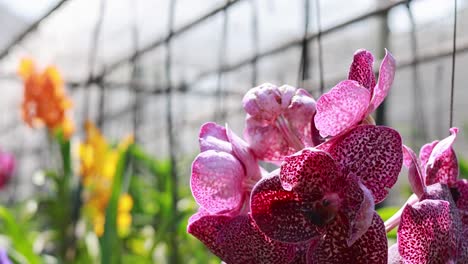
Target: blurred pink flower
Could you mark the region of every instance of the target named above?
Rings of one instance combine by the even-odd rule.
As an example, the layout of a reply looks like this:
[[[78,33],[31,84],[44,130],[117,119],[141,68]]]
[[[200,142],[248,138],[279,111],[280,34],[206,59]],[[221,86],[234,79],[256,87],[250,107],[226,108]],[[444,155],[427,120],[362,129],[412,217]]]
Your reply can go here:
[[[8,182],[12,176],[14,171],[16,162],[15,157],[11,154],[1,151],[0,152],[0,188],[3,188]]]

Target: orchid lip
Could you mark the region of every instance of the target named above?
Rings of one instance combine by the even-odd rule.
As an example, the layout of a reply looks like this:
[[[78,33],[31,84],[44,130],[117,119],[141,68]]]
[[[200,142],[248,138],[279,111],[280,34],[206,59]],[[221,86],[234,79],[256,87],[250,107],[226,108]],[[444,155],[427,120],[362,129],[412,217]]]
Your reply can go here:
[[[306,219],[307,219],[314,224],[320,227],[327,225],[335,219],[339,206],[339,198],[337,194],[326,195],[323,199],[317,201],[312,204],[312,208],[310,207],[305,207],[301,208],[301,210]]]

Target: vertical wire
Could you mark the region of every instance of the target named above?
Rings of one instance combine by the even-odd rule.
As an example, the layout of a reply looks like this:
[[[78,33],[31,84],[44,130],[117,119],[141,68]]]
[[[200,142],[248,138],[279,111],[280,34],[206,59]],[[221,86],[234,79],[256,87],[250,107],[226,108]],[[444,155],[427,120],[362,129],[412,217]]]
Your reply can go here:
[[[173,126],[172,99],[172,63],[171,40],[173,36],[175,13],[175,9],[177,0],[170,0],[168,24],[168,36],[166,40],[166,50],[165,67],[167,87],[166,114],[167,136],[168,136],[169,146],[170,163],[171,181],[170,188],[172,204],[172,215],[175,221],[172,221],[169,229],[171,235],[169,239],[170,248],[169,263],[175,264],[179,263],[178,257],[177,230],[177,225],[179,217],[177,209],[178,193],[177,186],[178,188],[178,180],[177,176],[178,174],[175,149],[176,145]]]
[[[385,48],[388,48],[389,42],[389,36],[388,15],[388,11],[385,12],[381,14],[380,37],[380,43],[381,47],[379,48],[380,52],[380,56],[378,57],[384,57],[385,55]],[[375,121],[377,125],[387,125],[387,115],[386,115],[388,107],[387,108],[388,103],[385,99],[378,108],[377,108],[375,117]]]
[[[139,115],[140,113],[140,105],[141,101],[138,82],[138,69],[139,71],[138,58],[134,56],[131,61],[131,79],[130,83],[134,98],[133,107],[133,126],[132,126],[135,142],[139,142],[138,130],[140,119]],[[131,24],[132,38],[134,53],[137,53],[139,46],[139,42],[138,38],[139,38],[138,26],[137,1],[132,0],[128,2],[130,3],[130,7],[133,12],[131,18]]]
[[[225,103],[225,98],[224,89],[222,84],[223,80],[223,76],[224,64],[226,53],[227,40],[228,20],[228,16],[227,9],[223,9],[222,15],[223,19],[222,26],[221,38],[218,57],[218,66],[219,68],[217,76],[217,85],[216,96],[217,100],[215,110],[215,120],[220,122],[225,120],[226,116]]]
[[[309,47],[307,37],[309,29],[310,20],[309,15],[310,0],[304,0],[304,28],[302,44],[302,50],[301,54],[300,65],[298,81],[298,86],[303,88],[304,86],[305,80],[309,79],[309,60],[310,62],[308,48]]]
[[[451,80],[450,101],[450,108],[449,127],[451,128],[453,125],[453,117],[454,99],[454,95],[455,77],[455,73],[456,53],[456,48],[457,28],[457,0],[454,0],[454,13],[453,32],[453,36],[452,57],[452,67]]]
[[[106,0],[100,0],[98,18],[96,22],[92,36],[91,45],[88,60],[89,74],[88,81],[84,89],[83,110],[83,121],[86,121],[90,119],[89,107],[90,97],[90,85],[94,82],[94,78],[95,78],[94,74],[96,63],[98,50],[99,46],[98,43],[102,28],[106,6]]]
[[[252,21],[251,19],[252,25],[251,24],[252,30],[252,36],[253,52],[255,55],[253,60],[252,61],[252,75],[251,86],[254,87],[257,85],[258,79],[258,64],[259,42],[259,36],[258,15],[258,10],[256,2],[256,0],[251,0],[250,3],[251,3]]]
[[[412,62],[413,88],[413,124],[414,126],[412,130],[411,137],[411,141],[414,147],[416,147],[419,140],[426,142],[427,140],[427,133],[425,117],[424,111],[423,109],[424,95],[421,91],[421,86],[420,88],[421,81],[419,73],[419,58],[417,49],[418,45],[416,31],[416,25],[413,13],[410,6],[410,0],[407,0],[406,5],[411,26],[411,31],[410,35],[411,39],[411,48],[413,56]]]
[[[316,21],[318,33],[317,34],[318,54],[319,74],[319,82],[320,94],[324,94],[324,81],[323,62],[322,41],[321,17],[320,12],[321,14],[320,1],[321,0],[315,0],[316,8]]]

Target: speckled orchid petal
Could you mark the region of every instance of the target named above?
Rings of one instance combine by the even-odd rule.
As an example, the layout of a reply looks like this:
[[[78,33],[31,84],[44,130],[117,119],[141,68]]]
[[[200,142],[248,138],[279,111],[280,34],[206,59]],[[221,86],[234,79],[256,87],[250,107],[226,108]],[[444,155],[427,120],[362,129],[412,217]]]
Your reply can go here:
[[[350,174],[345,182],[347,183],[343,186],[342,192],[345,193],[344,197],[344,201],[341,209],[344,215],[346,215],[349,223],[349,234],[347,240],[348,247],[349,246],[353,245],[368,229],[372,223],[375,211],[374,206],[374,199],[371,191],[364,186],[354,174]]]
[[[352,63],[349,70],[348,79],[356,81],[369,90],[372,95],[376,81],[373,69],[374,58],[371,52],[363,49],[360,49],[355,52]]]
[[[406,206],[401,217],[401,221],[398,230],[398,244],[399,253],[406,263],[450,263],[451,260],[455,264],[457,243],[456,232],[450,210],[450,203],[446,201],[428,199],[417,203],[412,206]]]
[[[318,238],[313,240],[302,243],[296,244],[296,251],[294,260],[290,263],[297,264],[311,264],[307,262],[307,254],[310,247],[314,247],[319,243],[320,239],[321,238]]]
[[[422,174],[421,169],[418,158],[412,149],[404,145],[403,146],[403,152],[404,162],[405,166],[409,169],[408,173],[408,177],[411,188],[414,193],[420,198],[424,194],[426,190],[425,181]]]
[[[209,150],[199,154],[194,161],[192,165],[192,174],[190,182],[192,193],[197,203],[211,213],[216,213],[239,209],[244,199],[244,193],[242,187],[242,181],[245,177],[243,165],[235,157],[228,153]]]
[[[430,155],[431,155],[433,148],[438,144],[439,140],[437,140],[430,143],[428,143],[422,146],[420,150],[419,156],[421,163],[421,168],[425,168]],[[425,170],[422,172],[425,173]]]
[[[246,215],[241,215],[236,217],[223,229],[218,238],[219,246],[223,248],[225,252],[224,256],[220,256],[226,263],[233,264],[255,264],[260,263],[283,264],[291,263],[295,256],[295,245],[283,243],[273,240],[261,232],[255,224],[250,216]]]
[[[458,263],[468,263],[468,226],[466,225],[464,225],[462,230],[461,237],[459,243]]]
[[[279,177],[276,172],[268,177],[261,180],[254,188],[251,195],[251,210],[252,216],[260,230],[268,236],[273,239],[285,242],[291,242],[295,243],[309,240],[320,235],[322,229],[311,221],[311,216],[307,214],[304,210],[308,205],[301,201],[295,192],[284,190],[281,185]]]
[[[209,150],[215,150],[230,153],[232,152],[232,147],[227,136],[225,128],[213,122],[209,122],[202,125],[200,129],[199,138],[200,150],[201,152]]]
[[[255,119],[250,116],[247,116],[246,121],[246,126],[244,134],[245,139],[249,144],[256,157],[260,159],[275,162],[281,162],[285,155],[286,156],[292,154],[297,151],[294,148],[290,147],[287,141],[283,136],[280,130],[275,126],[273,126],[265,122],[259,121]]]
[[[335,136],[357,124],[365,118],[370,101],[371,94],[368,90],[355,81],[347,80],[339,83],[328,92],[324,94],[318,99],[316,107],[315,124],[322,137]]]
[[[334,141],[328,148],[328,152],[339,164],[345,174],[351,172],[358,176],[362,182],[373,194],[376,203],[381,202],[387,195],[389,190],[396,182],[402,166],[403,157],[401,137],[397,131],[388,127],[368,125],[362,125],[354,128]]]
[[[372,97],[367,113],[368,114],[372,113],[384,100],[388,93],[393,83],[396,67],[396,62],[391,53],[386,50],[386,54],[380,65],[378,81],[374,89]]]
[[[308,254],[308,263],[319,264],[324,264],[328,263],[332,264],[343,264],[354,263],[358,264],[365,263],[386,263],[388,252],[387,240],[383,222],[381,218],[374,212],[371,225],[365,234],[360,237],[352,246],[348,246],[346,240],[348,232],[346,222],[345,220],[334,222],[331,228],[327,229],[327,233],[319,244],[314,248],[311,247]]]
[[[232,149],[234,154],[241,162],[245,168],[246,177],[249,179],[259,180],[261,177],[261,172],[257,160],[252,151],[249,147],[247,143],[238,136],[226,126],[226,133],[228,138],[232,145]]]
[[[337,180],[344,178],[340,170],[339,172],[338,166],[334,159],[326,152],[311,148],[307,148],[290,156],[286,157],[284,162],[282,163],[280,177],[282,186],[286,190],[293,190],[307,197],[312,200],[320,199],[327,191],[333,190]]]
[[[458,161],[455,153],[452,146],[456,138],[458,132],[458,128],[450,128],[451,135],[437,143],[432,150],[431,154],[428,159],[426,166],[426,184],[432,184],[438,182],[445,183],[450,185],[455,183],[457,181],[459,172],[458,165]]]
[[[246,93],[243,99],[243,107],[246,112],[251,116],[258,120],[263,120],[269,122],[273,122],[289,105],[296,89],[293,87],[285,85],[280,87],[278,87],[272,84],[266,83],[251,89]]]
[[[209,215],[204,212],[199,212],[191,217],[189,220],[189,224],[187,228],[187,232],[191,234],[201,241],[207,247],[217,256],[222,256],[226,254],[225,249],[222,248],[218,242],[218,238],[221,232],[225,227],[233,218],[228,216],[222,215]]]
[[[468,180],[464,179],[460,180],[458,180],[450,189],[454,200],[458,209],[459,209],[463,224],[464,224],[466,229],[468,229]]]

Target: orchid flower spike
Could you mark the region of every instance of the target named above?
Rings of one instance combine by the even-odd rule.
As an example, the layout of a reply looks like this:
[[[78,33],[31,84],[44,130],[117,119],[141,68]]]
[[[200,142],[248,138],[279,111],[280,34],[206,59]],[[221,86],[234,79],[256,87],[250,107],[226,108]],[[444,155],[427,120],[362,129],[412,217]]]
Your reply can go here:
[[[381,104],[387,95],[393,82],[395,73],[396,63],[391,53],[386,50],[386,54],[380,66],[379,78],[376,84],[373,68],[374,57],[369,51],[363,50],[359,50],[354,54],[354,58],[350,68],[348,79],[339,83],[328,92],[324,94],[318,99],[316,107],[315,126],[319,130],[322,137],[335,136],[348,130],[366,120],[369,115]]]

